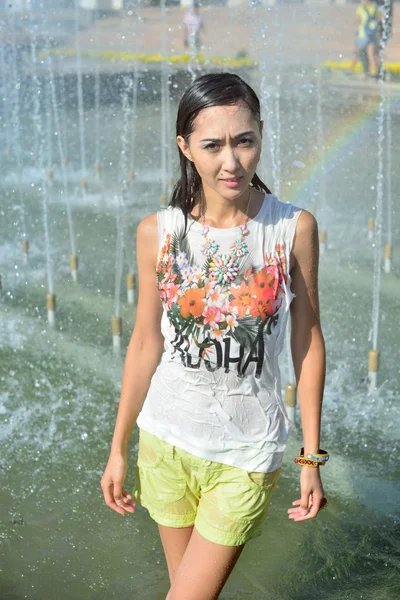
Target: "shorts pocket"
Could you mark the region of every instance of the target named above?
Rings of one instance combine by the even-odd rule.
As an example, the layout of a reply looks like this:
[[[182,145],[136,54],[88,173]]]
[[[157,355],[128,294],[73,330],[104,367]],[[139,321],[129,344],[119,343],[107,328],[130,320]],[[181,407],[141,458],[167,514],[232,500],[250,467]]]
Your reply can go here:
[[[247,472],[248,479],[252,485],[258,488],[266,489],[271,488],[271,491],[273,491],[277,485],[280,477],[281,468],[279,467],[278,469],[272,472],[265,473],[261,472]]]
[[[149,436],[144,436],[141,434],[139,435],[138,458],[138,464],[140,464],[147,468],[155,468],[159,466],[162,462],[165,454],[165,450],[160,440],[160,443],[154,435],[155,440],[154,444],[146,438]]]
[[[187,502],[185,498],[187,486],[185,478],[180,461],[162,460],[159,463],[159,468],[149,467],[138,459],[137,467],[138,477],[140,488],[140,501],[147,507],[170,514],[181,514],[187,507]]]

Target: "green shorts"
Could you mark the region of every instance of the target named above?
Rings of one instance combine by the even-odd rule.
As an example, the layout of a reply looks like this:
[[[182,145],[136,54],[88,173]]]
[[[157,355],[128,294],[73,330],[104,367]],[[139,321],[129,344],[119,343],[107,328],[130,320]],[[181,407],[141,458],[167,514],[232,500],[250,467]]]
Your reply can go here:
[[[200,458],[163,440],[139,428],[139,447],[136,474],[136,484],[133,494],[135,501],[147,509],[151,517],[159,524],[177,528],[195,525],[200,534],[205,538],[216,543],[229,546],[238,546],[261,535],[261,526],[266,516],[271,498],[280,476],[281,467],[270,473],[249,472],[240,468]]]

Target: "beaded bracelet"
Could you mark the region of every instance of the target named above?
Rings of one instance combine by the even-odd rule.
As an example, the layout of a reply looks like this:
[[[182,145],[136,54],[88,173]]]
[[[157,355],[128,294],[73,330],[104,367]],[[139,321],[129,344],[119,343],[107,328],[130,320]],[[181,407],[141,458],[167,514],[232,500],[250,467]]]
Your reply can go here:
[[[329,458],[329,453],[321,449],[319,449],[317,454],[313,454],[309,453],[306,458],[304,455],[304,448],[300,448],[299,455],[294,458],[294,462],[302,466],[310,466],[316,468],[319,466],[324,466]]]
[[[324,463],[329,460],[329,453],[319,448],[318,453],[313,454],[309,453],[307,454],[307,458],[323,463]],[[304,448],[302,447],[299,452],[299,456],[304,456]]]
[[[302,466],[310,466],[316,468],[321,464],[317,461],[316,461],[302,457],[297,456],[294,458],[294,462]]]

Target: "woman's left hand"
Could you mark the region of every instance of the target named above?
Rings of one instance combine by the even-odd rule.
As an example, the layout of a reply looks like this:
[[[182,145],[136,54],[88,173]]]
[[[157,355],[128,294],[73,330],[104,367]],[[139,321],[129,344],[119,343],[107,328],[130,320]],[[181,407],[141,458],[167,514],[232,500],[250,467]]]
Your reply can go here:
[[[319,510],[323,508],[327,505],[327,500],[324,496],[324,492],[320,476],[319,467],[315,468],[304,466],[301,469],[300,479],[301,499],[295,501],[291,504],[296,505],[296,508],[288,509],[288,518],[297,521],[301,521],[313,518],[317,516]]]

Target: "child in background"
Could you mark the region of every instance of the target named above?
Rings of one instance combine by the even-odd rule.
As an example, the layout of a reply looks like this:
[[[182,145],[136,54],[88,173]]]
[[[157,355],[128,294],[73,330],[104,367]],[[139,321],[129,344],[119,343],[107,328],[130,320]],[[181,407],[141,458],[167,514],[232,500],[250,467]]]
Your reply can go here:
[[[184,44],[185,48],[193,48],[198,52],[202,47],[200,36],[200,30],[204,31],[204,22],[202,18],[199,13],[199,6],[198,2],[194,1],[192,6],[187,12],[184,17],[185,34],[184,35]]]

